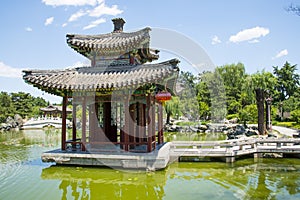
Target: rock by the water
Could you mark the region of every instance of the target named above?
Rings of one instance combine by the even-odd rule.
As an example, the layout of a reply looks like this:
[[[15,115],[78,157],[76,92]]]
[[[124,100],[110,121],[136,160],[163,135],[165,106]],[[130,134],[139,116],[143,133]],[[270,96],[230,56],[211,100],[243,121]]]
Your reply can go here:
[[[13,117],[15,118],[10,117],[10,116],[6,119],[6,123],[4,123],[0,124],[0,130],[4,131],[8,131],[14,128],[18,128],[23,124],[23,120],[21,116],[17,114]]]

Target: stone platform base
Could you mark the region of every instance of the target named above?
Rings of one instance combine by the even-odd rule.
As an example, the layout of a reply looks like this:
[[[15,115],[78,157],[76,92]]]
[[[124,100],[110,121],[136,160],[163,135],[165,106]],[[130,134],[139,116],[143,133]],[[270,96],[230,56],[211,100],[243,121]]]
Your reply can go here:
[[[165,144],[158,146],[157,149],[152,152],[148,153],[135,153],[123,151],[111,151],[113,152],[105,151],[103,152],[99,151],[91,152],[73,151],[69,151],[55,150],[46,152],[42,154],[42,162],[54,162],[57,164],[69,165],[90,166],[104,166],[114,168],[137,169],[143,169],[152,171],[162,169],[168,165],[170,157],[169,153],[170,151],[170,143],[165,143]]]

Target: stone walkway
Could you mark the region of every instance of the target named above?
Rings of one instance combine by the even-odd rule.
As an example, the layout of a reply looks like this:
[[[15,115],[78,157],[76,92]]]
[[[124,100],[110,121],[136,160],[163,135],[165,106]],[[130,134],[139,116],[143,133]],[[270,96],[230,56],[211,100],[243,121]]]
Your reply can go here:
[[[280,134],[285,135],[292,137],[293,137],[294,134],[298,134],[297,130],[296,130],[289,128],[278,126],[272,126],[272,129],[278,131]]]

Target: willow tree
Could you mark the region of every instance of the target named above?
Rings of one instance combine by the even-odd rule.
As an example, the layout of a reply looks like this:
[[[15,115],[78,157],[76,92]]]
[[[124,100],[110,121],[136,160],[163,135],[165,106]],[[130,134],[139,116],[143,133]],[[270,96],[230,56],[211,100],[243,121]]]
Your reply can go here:
[[[167,116],[166,119],[166,124],[170,124],[170,120],[171,116],[176,117],[180,116],[181,115],[180,108],[179,97],[175,96],[170,99],[172,100],[166,102],[165,105],[164,105]]]
[[[222,79],[224,86],[226,94],[226,101],[228,114],[234,114],[238,113],[241,108],[241,102],[239,101],[241,96],[242,86],[244,81],[246,77],[245,66],[241,63],[236,63],[238,64],[233,64],[221,66],[222,67],[217,67],[216,70],[220,75]]]
[[[248,90],[250,90],[254,92],[255,100],[256,100],[258,121],[257,120],[259,132],[260,134],[264,134],[265,132],[264,119],[264,113],[265,93],[267,91],[269,91],[269,94],[272,96],[276,95],[276,91],[275,88],[277,81],[273,74],[269,72],[265,72],[264,70],[260,72],[256,72],[256,73],[251,75],[250,78],[246,79],[247,81],[247,86]],[[252,98],[252,97],[253,96],[249,97]]]
[[[205,73],[202,79],[206,84],[209,92],[210,108],[210,116],[212,121],[215,122],[219,122],[223,120],[226,116],[227,115],[226,98],[226,93],[223,79],[218,70],[213,71],[215,72],[211,72]]]
[[[180,114],[181,114],[188,118],[192,120],[196,120],[199,119],[199,107],[197,99],[197,95],[196,84],[198,80],[198,79],[195,75],[190,72],[181,72],[178,82],[180,84],[180,88],[177,92],[177,94],[180,100]]]

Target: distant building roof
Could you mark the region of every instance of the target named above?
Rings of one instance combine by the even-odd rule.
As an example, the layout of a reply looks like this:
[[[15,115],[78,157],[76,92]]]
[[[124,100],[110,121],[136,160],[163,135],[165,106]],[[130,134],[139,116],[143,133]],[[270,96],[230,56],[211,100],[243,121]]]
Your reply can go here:
[[[39,109],[44,112],[50,112],[48,113],[55,112],[60,112],[61,114],[62,110],[62,106],[58,106],[50,105],[49,106],[41,108]],[[71,111],[68,107],[67,110],[67,112],[71,113],[72,111],[72,109]]]

